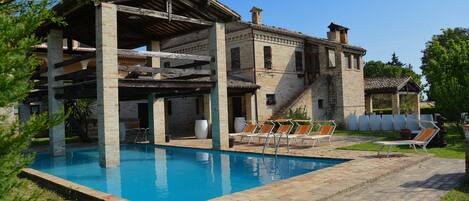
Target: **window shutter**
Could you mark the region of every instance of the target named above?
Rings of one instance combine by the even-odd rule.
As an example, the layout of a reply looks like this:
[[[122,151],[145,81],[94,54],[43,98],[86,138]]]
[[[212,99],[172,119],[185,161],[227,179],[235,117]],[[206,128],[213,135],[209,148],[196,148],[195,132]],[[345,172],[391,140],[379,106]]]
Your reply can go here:
[[[264,46],[264,68],[268,69],[272,69],[272,50],[270,46]]]
[[[231,70],[240,70],[240,48],[238,47],[234,48],[232,48],[231,51]]]

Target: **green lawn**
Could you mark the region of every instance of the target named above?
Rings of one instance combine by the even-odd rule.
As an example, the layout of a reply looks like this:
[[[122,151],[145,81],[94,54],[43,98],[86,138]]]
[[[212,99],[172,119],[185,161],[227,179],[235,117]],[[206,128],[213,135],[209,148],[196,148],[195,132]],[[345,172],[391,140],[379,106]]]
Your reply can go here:
[[[447,146],[443,148],[428,148],[428,152],[432,154],[436,157],[444,158],[461,159],[465,159],[465,155],[464,144],[462,136],[458,134],[457,129],[453,126],[448,126],[447,131],[446,140]],[[337,135],[360,136],[371,136],[376,137],[380,140],[398,140],[400,135],[396,132],[368,132],[346,131],[337,131],[336,133]],[[347,150],[372,151],[377,151],[381,146],[375,144],[371,142],[366,142],[345,147],[341,147],[338,149]],[[397,147],[393,147],[391,150],[394,152],[410,153],[415,151],[413,149],[407,146],[401,146]],[[418,152],[423,152],[423,150],[419,148]]]
[[[60,196],[54,192],[43,189],[38,186],[33,182],[29,180],[25,179],[21,179],[19,180],[23,183],[21,185],[11,190],[9,195],[7,195],[6,200],[15,200],[15,198],[20,198],[20,200],[25,200],[46,201],[62,201],[65,199]]]
[[[469,199],[469,178],[466,178],[461,184],[458,188],[454,189],[441,198],[441,201],[468,201]]]

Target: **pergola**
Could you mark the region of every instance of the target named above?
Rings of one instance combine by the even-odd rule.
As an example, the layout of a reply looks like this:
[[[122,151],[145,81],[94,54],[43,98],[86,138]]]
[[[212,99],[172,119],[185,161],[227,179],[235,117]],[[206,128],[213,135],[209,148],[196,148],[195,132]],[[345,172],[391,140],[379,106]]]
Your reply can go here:
[[[401,78],[365,78],[365,107],[367,113],[372,113],[373,109],[372,96],[378,94],[390,94],[392,98],[392,114],[396,115],[400,114],[400,95],[408,95],[412,97],[413,111],[415,115],[420,116],[420,101],[419,94],[421,90],[420,86],[410,77],[405,77]]]
[[[51,24],[46,25],[38,33],[47,36],[47,78],[46,89],[36,89],[33,94],[47,93],[49,113],[54,114],[64,106],[63,99],[97,98],[98,135],[101,166],[106,167],[118,166],[120,162],[119,153],[119,100],[147,99],[149,112],[150,143],[163,144],[165,140],[164,97],[174,97],[195,94],[210,94],[210,112],[212,124],[212,141],[214,149],[224,149],[228,147],[227,84],[225,45],[225,23],[235,20],[239,20],[240,16],[217,1],[207,0],[118,0],[93,3],[93,1],[65,0],[53,9],[64,18],[68,26],[62,27]],[[195,55],[161,52],[159,41],[203,29],[209,29],[209,55]],[[65,154],[65,129],[63,123],[49,130],[51,152],[55,157]],[[160,58],[178,59],[192,61],[184,65],[167,68],[160,68]],[[118,63],[120,57],[147,57],[147,65],[132,65]],[[77,41],[90,47],[88,52],[77,51],[72,48],[73,41]],[[130,72],[140,74],[151,75],[145,78],[129,76]],[[71,72],[67,69],[77,64],[83,68]],[[147,51],[137,51],[133,49],[147,45]],[[64,61],[64,52],[75,56]],[[208,64],[211,69],[193,69]],[[63,39],[67,39],[67,49],[64,50]],[[89,63],[95,63],[95,68],[87,67]]]

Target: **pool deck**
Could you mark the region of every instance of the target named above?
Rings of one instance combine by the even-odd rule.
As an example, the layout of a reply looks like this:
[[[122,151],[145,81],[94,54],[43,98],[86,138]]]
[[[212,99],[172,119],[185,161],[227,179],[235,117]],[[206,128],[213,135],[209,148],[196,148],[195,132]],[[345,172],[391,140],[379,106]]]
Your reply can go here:
[[[389,158],[377,157],[376,152],[338,150],[335,148],[371,140],[371,138],[338,136],[333,139],[331,144],[324,142],[315,147],[310,146],[292,147],[289,152],[285,147],[281,147],[279,151],[280,155],[333,158],[353,159],[353,160],[328,168],[323,169],[284,180],[213,199],[214,200],[280,200],[284,201],[293,200],[327,200],[345,193],[358,189],[364,185],[372,183],[383,177],[396,173],[427,160],[432,156],[425,154],[394,154]],[[211,149],[211,140],[187,139],[181,139],[173,140],[167,145],[174,146]],[[262,144],[252,145],[236,143],[234,147],[228,150],[233,151],[250,152],[257,153],[262,152]],[[273,148],[268,148],[266,153],[273,154]]]

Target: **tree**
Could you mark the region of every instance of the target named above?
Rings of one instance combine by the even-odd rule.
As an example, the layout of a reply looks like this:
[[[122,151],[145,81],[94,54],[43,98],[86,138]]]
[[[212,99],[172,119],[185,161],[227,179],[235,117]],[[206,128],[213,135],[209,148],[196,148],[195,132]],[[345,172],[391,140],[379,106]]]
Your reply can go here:
[[[391,61],[387,62],[387,65],[396,66],[405,66],[405,64],[401,62],[395,52],[393,52],[391,59]]]
[[[390,65],[389,63],[393,63],[391,62],[385,63],[381,61],[376,61],[372,60],[367,62],[366,63],[364,67],[364,77],[366,78],[379,77],[412,77],[412,78],[417,84],[421,84],[421,76],[414,72],[411,65],[407,65],[407,67],[404,63],[403,65],[399,66]]]
[[[10,107],[23,100],[26,96],[31,88],[31,84],[29,80],[36,67],[40,64],[40,60],[32,54],[33,46],[40,44],[44,41],[34,33],[45,22],[59,23],[62,19],[55,17],[50,8],[55,3],[48,0],[39,0],[35,1],[21,0],[14,1],[0,1],[0,78],[0,107]],[[20,197],[11,192],[12,189],[21,185],[23,183],[15,177],[21,170],[31,162],[33,155],[25,152],[29,145],[30,138],[34,135],[43,131],[52,126],[56,125],[63,120],[65,115],[62,113],[56,114],[50,120],[47,113],[34,116],[34,114],[28,122],[21,124],[16,121],[11,124],[0,127],[0,200],[22,200],[31,198]],[[5,116],[1,116],[0,119],[3,125]]]
[[[459,28],[443,30],[442,34],[433,36],[431,41],[427,42],[425,50],[423,51],[424,55],[422,59],[422,72],[425,76],[428,83],[429,90],[428,94],[430,99],[435,100],[437,110],[450,120],[458,120],[462,112],[469,112],[469,101],[467,100],[469,96],[469,29]]]

